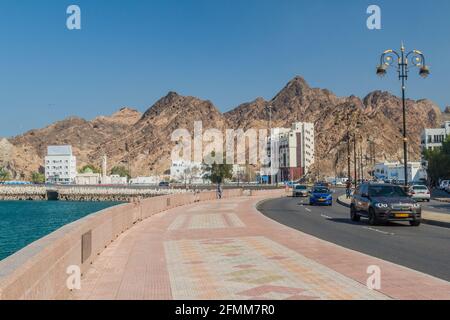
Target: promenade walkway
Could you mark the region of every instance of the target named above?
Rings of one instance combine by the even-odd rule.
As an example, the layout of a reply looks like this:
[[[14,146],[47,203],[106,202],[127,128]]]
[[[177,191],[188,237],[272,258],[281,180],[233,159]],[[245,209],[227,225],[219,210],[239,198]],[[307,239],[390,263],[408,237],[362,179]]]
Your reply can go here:
[[[82,289],[76,292],[74,298],[79,299],[257,299],[296,299],[300,300],[323,299],[450,299],[450,283],[385,261],[337,246],[281,225],[265,217],[256,210],[256,205],[263,197],[242,197],[215,201],[203,202],[170,210],[154,216],[138,224],[123,234],[102,253],[82,279]],[[367,269],[371,264],[381,268],[381,288],[378,292],[366,288]]]

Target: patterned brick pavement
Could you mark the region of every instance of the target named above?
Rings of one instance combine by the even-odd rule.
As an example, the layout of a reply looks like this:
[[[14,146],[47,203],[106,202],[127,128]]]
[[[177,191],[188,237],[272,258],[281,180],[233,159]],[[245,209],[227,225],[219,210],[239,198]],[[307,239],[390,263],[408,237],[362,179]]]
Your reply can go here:
[[[294,299],[298,300],[333,299],[450,299],[450,283],[385,261],[346,249],[283,226],[263,216],[254,207],[263,198],[238,198],[200,203],[171,210],[152,217],[140,223],[122,235],[102,253],[83,278],[81,291],[76,293],[75,298],[80,299],[259,299]],[[368,275],[366,271],[369,265],[378,265],[382,272],[381,291],[369,290],[365,285]]]

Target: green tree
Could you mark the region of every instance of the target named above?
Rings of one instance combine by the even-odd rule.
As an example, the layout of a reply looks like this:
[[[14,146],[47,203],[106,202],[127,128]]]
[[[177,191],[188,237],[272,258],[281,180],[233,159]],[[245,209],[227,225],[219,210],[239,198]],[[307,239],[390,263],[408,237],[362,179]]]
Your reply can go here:
[[[111,174],[114,175],[118,175],[122,177],[127,177],[129,180],[131,177],[129,171],[123,166],[116,166],[111,169]]]
[[[32,175],[32,182],[36,184],[41,184],[45,183],[45,175],[41,173],[37,172],[33,172]]]
[[[209,180],[213,183],[219,184],[223,183],[226,179],[232,179],[233,167],[231,164],[220,164],[215,161],[210,165],[204,163],[203,165],[203,169],[206,173],[204,177]],[[211,156],[213,158],[215,157],[215,153],[213,152],[212,151]]]
[[[88,164],[84,166],[79,170],[79,173],[91,173],[89,172],[96,173],[101,173],[101,170],[97,167],[91,164]]]
[[[0,181],[2,182],[7,181],[11,179],[11,174],[4,168],[0,168]]]
[[[429,178],[433,184],[439,182],[439,179],[450,179],[450,136],[443,143],[443,147],[432,150],[425,150],[423,154],[425,159],[428,161],[428,174]]]

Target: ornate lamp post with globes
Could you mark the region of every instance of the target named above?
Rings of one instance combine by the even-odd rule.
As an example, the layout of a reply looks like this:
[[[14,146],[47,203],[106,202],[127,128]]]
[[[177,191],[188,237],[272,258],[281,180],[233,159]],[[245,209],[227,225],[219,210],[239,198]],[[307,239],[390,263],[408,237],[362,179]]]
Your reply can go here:
[[[396,66],[399,76],[399,80],[401,80],[403,116],[403,141],[404,161],[405,189],[408,185],[408,157],[407,146],[406,115],[406,82],[408,78],[409,66],[414,66],[419,68],[419,75],[424,78],[425,78],[431,73],[425,61],[425,57],[421,51],[415,50],[406,53],[404,46],[402,42],[400,54],[397,52],[391,49],[384,51],[380,59],[380,64],[377,68],[377,75],[382,76],[386,75],[388,67],[392,67]]]

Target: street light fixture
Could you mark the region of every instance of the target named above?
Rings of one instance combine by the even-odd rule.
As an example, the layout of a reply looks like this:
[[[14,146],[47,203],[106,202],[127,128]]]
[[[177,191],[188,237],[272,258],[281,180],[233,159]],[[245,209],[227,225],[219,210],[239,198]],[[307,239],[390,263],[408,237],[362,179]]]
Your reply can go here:
[[[410,61],[411,65],[419,68],[419,75],[424,78],[428,77],[430,73],[430,70],[425,61],[425,57],[421,51],[417,50],[413,50],[405,54],[405,48],[402,42],[400,54],[397,52],[391,49],[384,51],[381,56],[380,63],[377,67],[376,74],[381,77],[386,75],[388,68],[396,65],[399,76],[399,81],[401,79],[403,116],[403,139],[404,163],[405,187],[408,187],[408,157],[407,146],[406,115],[406,82],[408,77]]]

